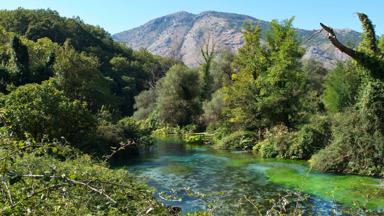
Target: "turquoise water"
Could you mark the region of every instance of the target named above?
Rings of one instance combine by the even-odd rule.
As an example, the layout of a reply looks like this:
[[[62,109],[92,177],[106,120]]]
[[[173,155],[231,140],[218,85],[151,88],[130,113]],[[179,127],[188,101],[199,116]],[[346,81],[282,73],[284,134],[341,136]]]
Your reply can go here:
[[[364,206],[379,214],[384,213],[384,192],[379,179],[354,176],[339,176],[320,173],[310,172],[305,162],[277,160],[263,160],[245,152],[232,152],[220,151],[205,147],[184,145],[176,141],[159,142],[151,152],[141,156],[128,164],[127,168],[133,173],[142,179],[156,190],[154,196],[161,202],[168,206],[176,206],[182,208],[184,214],[199,211],[209,211],[216,215],[254,215],[263,214],[272,209],[283,210],[278,206],[283,206],[288,211],[298,210],[303,211],[307,215],[347,215],[351,211],[356,211],[356,205],[362,207]],[[282,204],[272,208],[277,203]]]

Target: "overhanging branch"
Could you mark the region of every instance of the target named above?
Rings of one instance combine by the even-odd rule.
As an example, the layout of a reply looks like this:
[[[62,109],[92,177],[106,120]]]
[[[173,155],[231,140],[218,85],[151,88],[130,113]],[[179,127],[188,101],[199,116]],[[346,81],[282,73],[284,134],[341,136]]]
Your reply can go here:
[[[328,39],[330,40],[332,44],[342,52],[346,54],[352,58],[356,60],[358,60],[360,56],[358,52],[348,47],[343,44],[338,40],[334,31],[333,28],[327,26],[322,23],[320,23],[321,27],[328,33]]]

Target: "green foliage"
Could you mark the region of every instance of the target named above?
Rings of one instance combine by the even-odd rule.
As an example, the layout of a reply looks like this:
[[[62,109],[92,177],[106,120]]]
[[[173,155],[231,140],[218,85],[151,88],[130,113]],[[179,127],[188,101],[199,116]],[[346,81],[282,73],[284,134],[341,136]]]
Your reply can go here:
[[[223,93],[220,91],[216,91],[216,92],[212,94],[212,97],[210,101],[206,102],[203,103],[203,110],[204,112],[202,116],[204,123],[210,127],[212,129],[220,126],[223,117],[224,97]]]
[[[29,69],[29,59],[28,48],[24,45],[23,45],[21,41],[18,37],[14,36],[11,40],[10,45],[12,49],[11,60],[10,58],[11,68],[11,79],[16,86],[21,85],[29,82],[31,78],[31,75]]]
[[[221,148],[228,149],[244,150],[248,150],[252,148],[253,147],[256,141],[256,134],[250,131],[236,131],[222,138],[222,139],[218,144]]]
[[[314,116],[310,122],[302,126],[298,132],[291,132],[285,125],[278,125],[263,133],[263,139],[256,144],[253,148],[253,152],[264,158],[273,158],[278,157],[278,158],[301,159],[308,159],[320,150],[327,146],[331,138],[331,124],[328,118],[320,116]]]
[[[304,72],[306,72],[308,77],[308,81],[309,89],[314,90],[320,95],[323,91],[323,86],[328,70],[324,68],[323,64],[321,62],[311,59],[303,62],[303,68]]]
[[[38,143],[31,140],[25,141],[16,141],[2,136],[0,143],[1,168],[0,173],[1,177],[0,204],[0,215],[23,215],[27,214],[42,215],[136,215],[142,212],[152,215],[168,215],[168,211],[152,198],[152,190],[142,184],[125,170],[119,169],[112,170],[93,160],[87,155],[82,155],[58,142],[48,142]]]
[[[365,75],[363,81],[359,81],[360,87],[357,94],[351,90],[356,88],[357,84],[353,85],[349,80],[359,80],[354,78],[358,76],[355,69],[354,74],[344,77],[354,77],[352,79],[348,78],[348,82],[347,89],[344,85],[342,93],[334,95],[341,95],[347,99],[339,100],[351,102],[350,96],[358,95],[356,102],[352,107],[341,114],[337,115],[336,122],[332,132],[333,136],[329,145],[312,157],[310,161],[312,166],[317,169],[324,171],[342,173],[349,173],[365,175],[383,176],[384,152],[384,141],[383,120],[384,114],[383,110],[384,92],[384,85],[382,75],[384,62],[383,57],[383,53],[378,48],[376,37],[372,23],[365,14],[358,14],[364,29],[363,41],[360,45],[358,51],[355,51],[357,56],[353,56],[357,64],[365,68]],[[334,110],[339,111],[343,104],[338,101],[334,102],[330,100]],[[338,74],[339,79],[345,79]]]
[[[148,90],[142,91],[140,94],[135,97],[135,103],[134,107],[136,110],[134,113],[133,117],[136,119],[141,120],[148,119],[151,114],[155,111],[156,107],[157,94],[156,89],[152,88]]]
[[[25,133],[29,134],[34,138],[39,140],[45,137],[61,139],[63,137],[74,145],[80,145],[88,136],[95,127],[95,118],[88,112],[86,104],[76,100],[72,101],[65,96],[63,92],[56,89],[51,82],[45,82],[41,85],[35,84],[29,84],[18,88],[5,97],[3,103],[1,110],[1,125],[6,127],[16,136],[21,139],[25,138]]]
[[[276,157],[285,158],[287,157],[287,153],[291,144],[291,142],[293,134],[289,131],[287,127],[283,125],[278,125],[266,131],[263,135],[263,140],[257,143],[253,148],[253,152],[260,155],[261,157],[268,158],[272,158]]]
[[[368,16],[362,13],[358,13],[358,16],[362,25],[364,31],[363,32],[363,39],[361,43],[359,45],[360,50],[367,54],[372,53],[376,53],[379,51],[377,45],[377,38],[374,28],[374,26],[368,17]]]
[[[30,41],[24,38],[20,38],[11,33],[6,32],[0,28],[0,33],[4,40],[0,42],[1,52],[0,51],[1,61],[1,73],[2,85],[1,92],[6,93],[13,90],[16,87],[28,83],[39,83],[54,75],[53,66],[56,56],[55,54],[58,49],[58,45],[46,38],[40,39],[36,42]]]
[[[133,105],[135,100],[134,97],[143,91],[149,91],[155,87],[158,80],[163,77],[168,70],[175,64],[178,63],[176,60],[152,55],[152,54],[145,50],[141,50],[133,53],[135,60],[131,61],[127,58],[120,56],[113,57],[110,61],[111,69],[106,73],[108,77],[113,78],[112,91],[113,94],[119,96],[121,103],[121,109],[123,114],[132,114],[134,109]]]
[[[324,171],[334,172],[353,173],[368,175],[384,176],[383,170],[384,158],[384,140],[382,119],[383,115],[384,87],[380,80],[375,82],[370,82],[361,93],[359,101],[357,105],[358,111],[350,111],[339,115],[337,119],[337,124],[333,131],[333,138],[329,146],[318,153],[311,158],[311,165],[315,168]]]
[[[181,65],[175,65],[167,72],[166,76],[159,81],[158,92],[158,96],[157,100],[160,119],[165,123],[183,126],[196,122],[197,115],[201,114],[200,107],[201,86],[199,73],[193,69],[189,69],[185,66]]]
[[[183,139],[184,142],[188,144],[198,144],[200,145],[209,143],[209,138],[205,136],[207,135],[205,134],[184,134]]]
[[[323,102],[328,112],[334,113],[343,111],[345,109],[354,105],[356,101],[356,97],[358,93],[362,80],[361,76],[359,74],[359,69],[351,64],[343,64],[339,63],[337,67],[329,72],[326,78],[324,85]]]
[[[140,92],[154,86],[156,81],[163,77],[167,70],[179,61],[172,59],[155,56],[144,50],[133,51],[115,42],[107,32],[99,27],[85,24],[78,18],[61,18],[57,12],[50,10],[28,10],[20,8],[13,11],[0,11],[0,33],[1,37],[0,44],[1,49],[0,56],[0,90],[5,94],[26,83],[39,83],[57,75],[59,87],[64,90],[65,94],[72,99],[78,99],[86,101],[94,113],[103,105],[115,110],[113,114],[131,115],[133,111],[134,97]]]
[[[113,121],[112,116],[106,108],[102,108],[98,114],[98,123],[96,131],[96,138],[91,141],[99,147],[98,154],[108,154],[107,159],[108,161],[119,162],[124,162],[133,157],[138,155],[142,149],[146,148],[153,144],[152,140],[150,137],[151,131],[147,128],[143,127],[140,123],[130,117],[126,117],[121,119],[116,122]]]
[[[99,27],[86,24],[78,18],[68,18],[60,17],[57,11],[49,10],[30,10],[19,8],[15,10],[4,10],[0,11],[0,24],[6,31],[13,32],[26,37],[31,40],[35,41],[41,38],[49,38],[53,41],[61,45],[67,40],[71,40],[73,45],[77,51],[86,51],[95,55],[101,60],[102,64],[107,63],[109,58],[115,54],[120,53],[127,57],[132,56],[132,51],[121,46],[114,42],[108,33],[103,29]]]
[[[222,87],[231,84],[231,78],[233,71],[232,64],[234,60],[235,56],[235,55],[232,51],[228,50],[224,50],[217,54],[213,60],[212,65],[210,69],[210,76],[212,77],[213,81],[212,88],[212,92],[216,91]]]
[[[99,65],[97,58],[88,56],[82,53],[80,54],[73,49],[69,43],[66,43],[59,51],[59,52],[53,68],[57,71],[57,84],[60,89],[62,89],[66,96],[72,99],[76,99],[86,101],[89,105],[91,109],[95,110],[101,107],[101,105],[112,105],[114,102],[113,97],[110,93],[110,83],[102,74],[98,69]]]
[[[268,128],[281,123],[292,127],[302,119],[300,115],[302,102],[305,98],[306,89],[306,76],[301,67],[300,59],[303,55],[303,51],[296,39],[296,32],[292,27],[292,19],[279,23],[274,20],[271,24],[271,30],[266,36],[266,45],[260,43],[260,27],[250,25],[246,26],[244,33],[245,44],[240,50],[235,60],[235,64],[240,71],[232,76],[233,84],[223,89],[226,106],[224,113],[228,117],[227,121],[231,123],[235,128],[243,128],[249,130],[258,130]]]
[[[352,173],[364,175],[384,176],[383,169],[383,152],[384,140],[382,135],[377,130],[373,131],[367,131],[367,124],[371,124],[364,117],[351,113],[347,113],[342,116],[344,119],[334,132],[335,134],[334,138],[329,146],[312,157],[310,161],[312,166],[317,169],[322,171],[340,173]],[[362,128],[358,128],[353,125],[360,125]]]
[[[295,133],[288,151],[287,156],[292,159],[308,159],[314,154],[328,145],[332,136],[330,119],[324,116],[314,116],[310,122],[310,123],[303,125],[298,132]]]

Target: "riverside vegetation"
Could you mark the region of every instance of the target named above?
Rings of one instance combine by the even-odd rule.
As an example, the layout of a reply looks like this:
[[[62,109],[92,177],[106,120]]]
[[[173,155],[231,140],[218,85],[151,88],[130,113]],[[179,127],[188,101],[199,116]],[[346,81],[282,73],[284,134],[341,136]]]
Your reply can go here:
[[[384,177],[383,105],[384,101],[384,37],[378,38],[367,15],[359,14],[364,30],[362,42],[354,51],[351,61],[341,63],[334,69],[327,71],[320,62],[302,60],[303,50],[292,26],[293,19],[280,22],[274,20],[262,43],[260,26],[250,23],[244,23],[244,45],[236,54],[228,51],[216,51],[212,40],[201,50],[204,62],[199,68],[188,68],[180,60],[152,55],[146,50],[134,51],[115,42],[102,28],[86,24],[78,18],[62,18],[56,11],[19,9],[12,11],[0,11],[0,159],[1,163],[0,212],[5,215],[43,214],[64,215],[143,215],[147,214],[160,215],[179,214],[179,209],[162,205],[151,195],[154,191],[126,170],[112,168],[111,164],[122,163],[150,147],[154,141],[151,135],[181,134],[188,143],[210,143],[217,148],[253,151],[258,157],[308,160],[312,169],[325,172]],[[282,181],[278,174],[292,171],[275,169],[270,172],[276,182]],[[284,213],[284,208],[276,210],[277,201],[272,211]]]

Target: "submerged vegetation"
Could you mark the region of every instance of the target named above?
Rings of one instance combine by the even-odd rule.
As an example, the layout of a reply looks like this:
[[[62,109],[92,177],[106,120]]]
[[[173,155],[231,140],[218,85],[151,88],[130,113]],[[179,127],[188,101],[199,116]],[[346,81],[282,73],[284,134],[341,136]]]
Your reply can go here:
[[[0,214],[15,215],[52,213],[58,215],[88,214],[103,215],[157,215],[180,214],[180,208],[162,206],[152,196],[152,191],[127,171],[111,168],[111,164],[120,163],[133,158],[153,144],[153,135],[158,136],[173,134],[181,135],[188,143],[212,144],[215,148],[252,151],[257,157],[309,160],[312,169],[326,172],[384,177],[384,79],[384,37],[377,38],[372,24],[366,15],[358,14],[364,28],[363,41],[355,51],[339,44],[331,28],[322,25],[330,34],[330,40],[338,48],[351,57],[351,61],[338,63],[337,67],[328,71],[320,62],[302,60],[304,51],[292,25],[293,19],[280,22],[272,20],[270,29],[264,36],[259,25],[252,23],[244,23],[244,45],[236,52],[216,50],[214,43],[208,43],[201,51],[204,62],[199,68],[189,68],[177,59],[156,56],[145,50],[135,51],[113,41],[110,35],[101,28],[86,24],[78,18],[64,18],[52,10],[20,10],[0,11],[0,193]],[[270,169],[267,173],[272,182],[294,188],[302,178],[293,170]],[[321,178],[313,176],[303,182],[303,192],[322,196],[322,186],[314,187]],[[350,199],[351,190],[335,192],[335,200],[350,203],[356,199]],[[378,197],[377,202],[365,203],[368,208],[374,208],[384,201]],[[349,184],[348,180],[340,177],[335,184]],[[367,192],[375,189],[367,177]],[[292,179],[283,179],[287,172]],[[246,201],[257,206],[251,199]],[[274,208],[273,212],[285,211]],[[376,197],[384,196],[381,191]]]

